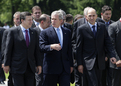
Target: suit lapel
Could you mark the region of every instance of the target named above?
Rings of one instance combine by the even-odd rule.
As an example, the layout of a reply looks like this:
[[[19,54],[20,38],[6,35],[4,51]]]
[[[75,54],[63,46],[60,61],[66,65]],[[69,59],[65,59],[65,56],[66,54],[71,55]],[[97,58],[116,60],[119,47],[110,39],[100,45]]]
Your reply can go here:
[[[100,31],[99,32],[100,28],[100,27],[98,23],[97,22],[97,27],[96,38],[97,38]]]
[[[26,42],[22,31],[20,26],[19,25],[17,29],[18,29],[19,38],[23,41],[23,43],[26,47]]]
[[[56,32],[53,26],[50,31],[50,35],[52,35],[54,41],[58,43],[59,43],[59,40]]]
[[[90,35],[94,38],[95,38],[93,33],[88,23],[87,25],[87,30]]]

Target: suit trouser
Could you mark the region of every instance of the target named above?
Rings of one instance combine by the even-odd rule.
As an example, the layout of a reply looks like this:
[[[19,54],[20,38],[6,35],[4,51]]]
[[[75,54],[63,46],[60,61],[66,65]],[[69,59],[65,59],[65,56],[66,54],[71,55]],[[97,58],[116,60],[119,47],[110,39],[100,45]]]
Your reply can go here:
[[[16,74],[12,73],[12,77],[14,85],[15,86],[35,86],[35,82],[34,84],[35,78],[35,73],[33,73],[30,67],[31,66],[27,66],[26,72],[23,74]]]
[[[121,86],[120,81],[121,83],[121,68],[120,70],[118,69],[113,69],[112,74],[112,86]]]
[[[102,86],[112,86],[112,68],[109,67],[109,61],[110,60],[106,61],[106,67],[102,72]]]
[[[43,85],[41,86],[57,86],[57,81],[59,84],[59,86],[70,86],[70,74],[64,71],[60,74],[44,74],[43,72]]]
[[[8,83],[8,86],[14,86],[13,83],[12,79],[12,75],[9,71]]]
[[[83,83],[84,81],[84,84],[87,84],[82,86],[102,86],[101,80],[102,76],[102,70],[99,70],[98,66],[97,65],[97,61],[94,66],[91,70],[87,70],[85,67],[84,77],[87,79],[84,79]],[[85,82],[85,80],[86,80],[86,81]]]
[[[3,70],[4,69],[0,67],[0,81],[5,81],[5,75]]]

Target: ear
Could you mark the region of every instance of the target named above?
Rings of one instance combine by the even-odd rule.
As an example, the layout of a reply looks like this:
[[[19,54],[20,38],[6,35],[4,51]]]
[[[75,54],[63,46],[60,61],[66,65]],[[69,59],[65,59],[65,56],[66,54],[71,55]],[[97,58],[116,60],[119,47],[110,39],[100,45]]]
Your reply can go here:
[[[100,14],[103,15],[103,13]]]

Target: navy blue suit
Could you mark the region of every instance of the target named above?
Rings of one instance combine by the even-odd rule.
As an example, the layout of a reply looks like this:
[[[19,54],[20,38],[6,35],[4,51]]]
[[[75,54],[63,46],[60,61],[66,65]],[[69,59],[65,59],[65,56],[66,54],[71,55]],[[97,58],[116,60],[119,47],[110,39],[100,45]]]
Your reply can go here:
[[[53,44],[58,44],[59,42],[59,40],[55,30],[54,27],[53,28],[52,26],[44,30],[40,33],[40,37],[39,42],[40,50],[46,54],[44,54],[43,65],[43,74],[48,75],[55,75],[52,77],[54,78],[50,79],[50,82],[54,82],[57,83],[57,79],[59,79],[59,83],[60,85],[61,86],[62,86],[62,83],[60,82],[63,81],[61,82],[65,81],[69,81],[70,82],[70,71],[70,67],[73,67],[72,51],[71,44],[71,33],[69,29],[65,28],[63,28],[61,27],[63,35],[63,46],[61,50],[59,51],[54,50],[50,49],[50,45]],[[63,74],[65,74],[65,72],[68,78],[66,78],[65,76],[65,80],[61,80],[60,80],[61,77],[62,79],[61,74],[63,77]],[[60,75],[60,78],[59,78],[55,78],[54,76],[57,75],[56,77],[59,75]],[[46,83],[45,76],[44,78],[44,82],[45,84]],[[49,84],[49,86],[54,86],[50,84]],[[64,86],[68,86],[67,85],[63,85]],[[43,85],[44,86],[46,85],[43,84]],[[69,79],[69,80],[66,80],[68,79]],[[63,84],[65,84],[64,82]],[[46,86],[48,86],[47,84]]]

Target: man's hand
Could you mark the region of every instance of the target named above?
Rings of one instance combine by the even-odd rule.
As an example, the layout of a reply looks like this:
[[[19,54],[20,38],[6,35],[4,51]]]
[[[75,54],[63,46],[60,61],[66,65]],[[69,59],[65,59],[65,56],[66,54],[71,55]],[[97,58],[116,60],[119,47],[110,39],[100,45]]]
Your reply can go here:
[[[111,59],[110,57],[110,61],[114,64],[116,64],[116,58],[112,57]]]
[[[10,67],[8,66],[4,66],[4,72],[7,73],[10,71]]]
[[[105,61],[109,60],[108,59],[108,57],[105,57]]]
[[[61,48],[60,44],[52,44],[50,45],[51,49],[57,50],[57,51],[61,50]]]
[[[116,63],[117,68],[118,67],[121,67],[121,60],[118,60]]]
[[[73,67],[70,67],[70,71],[72,74],[73,70]]]
[[[42,67],[41,66],[37,66],[37,69],[36,71],[39,75],[42,71]]]
[[[78,67],[78,71],[83,74],[83,65],[79,65]]]

